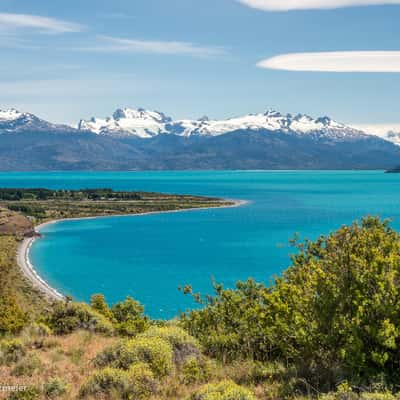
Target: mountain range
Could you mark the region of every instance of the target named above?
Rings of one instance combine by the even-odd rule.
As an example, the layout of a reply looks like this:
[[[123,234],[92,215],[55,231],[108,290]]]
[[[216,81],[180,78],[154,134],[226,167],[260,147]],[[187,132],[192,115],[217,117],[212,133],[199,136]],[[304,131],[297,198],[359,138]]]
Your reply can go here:
[[[50,123],[32,114],[11,109],[0,112],[0,170],[120,170],[235,169],[386,169],[400,164],[400,147],[388,139],[372,135],[325,117],[314,118],[301,114],[296,115],[284,114],[271,110],[267,112],[222,120],[212,120],[206,117],[195,120],[175,120],[160,112],[141,109],[122,108],[117,110],[108,118],[94,118],[79,121],[76,127]]]

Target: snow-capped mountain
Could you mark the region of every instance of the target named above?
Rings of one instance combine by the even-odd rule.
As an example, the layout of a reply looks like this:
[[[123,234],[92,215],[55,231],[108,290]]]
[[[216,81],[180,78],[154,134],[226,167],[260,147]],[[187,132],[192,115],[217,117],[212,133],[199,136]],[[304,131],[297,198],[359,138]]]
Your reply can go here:
[[[172,134],[185,137],[196,135],[207,136],[216,136],[237,131],[259,131],[282,132],[300,135],[305,134],[311,134],[339,139],[365,136],[366,134],[361,131],[337,122],[327,117],[322,117],[314,119],[309,116],[300,114],[294,116],[290,114],[282,114],[273,110],[258,114],[251,114],[239,117],[222,120],[211,120],[206,117],[196,120],[174,120],[162,113],[155,111],[147,111],[143,109],[133,109],[125,108],[116,110],[112,116],[105,119],[93,118],[87,121],[81,120],[78,125],[78,129],[104,135],[121,136],[136,136],[142,138],[150,138],[162,134]]]
[[[366,124],[365,125],[361,124],[353,126],[353,127],[362,131],[368,134],[376,136],[400,146],[400,124],[396,123],[390,124],[374,124],[370,125]]]
[[[263,130],[275,132],[276,131],[297,134],[310,134],[327,135],[338,138],[365,135],[360,131],[339,123],[327,117],[321,117],[315,120],[309,116],[301,114],[293,116],[290,114],[282,114],[274,110],[270,110],[260,114],[251,114],[240,117],[223,120],[214,120],[204,119],[196,121],[187,120],[177,121],[175,125],[182,128],[181,135],[186,136],[190,136],[195,134],[215,136],[239,130],[250,131],[259,131]]]
[[[400,147],[387,140],[398,141],[400,135],[391,132],[385,139],[335,121],[327,117],[313,118],[306,115],[283,114],[272,110],[263,113],[222,120],[214,120],[204,117],[198,120],[175,120],[159,112],[125,108],[117,110],[110,118],[101,119],[81,120],[77,128],[49,123],[29,113],[20,112],[14,109],[0,111],[0,170],[173,170],[198,169],[211,170],[248,169],[390,169],[400,164]]]
[[[162,133],[168,133],[166,127],[173,121],[162,113],[155,111],[147,111],[143,109],[134,109],[124,108],[122,109],[117,109],[112,116],[104,119],[96,118],[94,117],[89,120],[81,120],[78,125],[78,130],[91,131],[98,134],[117,136],[126,136],[133,135],[142,138],[149,138]]]
[[[58,131],[70,132],[74,130],[72,128],[65,125],[58,125],[50,123],[44,120],[39,118],[33,114],[25,112],[21,112],[13,108],[5,110],[0,110],[0,133],[29,132]]]

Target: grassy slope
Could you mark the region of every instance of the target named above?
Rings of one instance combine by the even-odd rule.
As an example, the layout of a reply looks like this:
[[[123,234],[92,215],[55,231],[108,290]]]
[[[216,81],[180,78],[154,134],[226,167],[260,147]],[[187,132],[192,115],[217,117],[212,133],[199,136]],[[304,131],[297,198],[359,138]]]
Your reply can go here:
[[[40,313],[48,307],[49,303],[39,291],[32,287],[30,283],[21,273],[16,263],[16,255],[19,244],[19,238],[14,235],[2,235],[0,239],[0,297],[6,297],[11,295],[15,297],[18,306],[33,319]]]
[[[68,393],[55,398],[65,400],[78,399],[80,388],[97,369],[93,364],[94,357],[103,350],[119,340],[117,337],[107,337],[85,331],[79,331],[65,336],[57,336],[53,335],[47,338],[41,348],[35,348],[27,346],[29,356],[37,356],[41,362],[42,366],[31,375],[15,376],[12,371],[17,363],[0,366],[0,381],[12,385],[21,385],[36,386],[43,384],[56,377],[61,378],[69,385]],[[256,400],[265,400],[274,398],[274,392],[276,388],[276,383],[257,383],[254,374],[254,365],[246,362],[238,362],[228,365],[214,361],[210,361],[209,375],[207,382],[216,383],[228,379],[238,382],[244,387],[250,388],[256,395]],[[178,400],[187,399],[194,392],[204,385],[205,381],[193,382],[185,382],[189,375],[176,366],[171,373],[165,377],[158,379],[157,392],[147,400]],[[0,391],[0,399],[7,398]],[[48,399],[44,396],[40,399]],[[112,399],[120,399],[118,396]]]

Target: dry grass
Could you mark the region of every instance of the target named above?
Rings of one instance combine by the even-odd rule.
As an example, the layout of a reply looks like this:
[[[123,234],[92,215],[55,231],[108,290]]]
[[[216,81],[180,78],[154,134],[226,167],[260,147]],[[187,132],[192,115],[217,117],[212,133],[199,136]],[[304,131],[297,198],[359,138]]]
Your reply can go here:
[[[49,305],[48,301],[45,298],[22,274],[16,260],[16,256],[19,243],[19,238],[15,235],[0,235],[0,296],[4,297],[11,296],[15,297],[18,305],[21,309],[28,314],[31,319],[34,319],[40,312],[45,312]]]
[[[65,336],[51,336],[46,338],[42,348],[27,347],[28,355],[35,355],[40,359],[42,366],[39,370],[35,371],[31,377],[27,376],[16,377],[12,375],[12,370],[15,364],[0,367],[0,383],[6,385],[41,386],[53,378],[60,377],[70,386],[69,392],[56,399],[69,400],[78,399],[79,388],[96,369],[91,361],[96,355],[119,339],[118,337],[107,337],[85,331],[79,331]],[[182,373],[175,368],[172,373],[159,381],[157,394],[149,400],[180,400],[188,398],[193,392],[202,386],[203,382],[185,384],[182,380]],[[230,377],[233,370],[229,367],[214,363],[207,382],[216,382]],[[0,392],[0,399],[6,399],[9,394]],[[268,398],[260,395],[260,399]],[[44,395],[40,398],[46,400]]]
[[[33,224],[28,218],[19,213],[10,210],[6,208],[0,207],[0,235],[9,235],[13,234],[20,235],[29,235],[34,231]]]
[[[28,348],[28,354],[35,354],[41,361],[43,365],[41,369],[37,371],[30,377],[26,376],[16,377],[12,375],[12,370],[15,365],[5,366],[0,367],[0,383],[4,385],[19,385],[32,386],[41,385],[56,377],[60,377],[70,385],[70,391],[59,399],[72,399],[76,398],[81,385],[94,370],[94,368],[91,362],[95,355],[117,339],[93,334],[83,331],[66,336],[52,336],[46,339],[44,347],[40,349]],[[0,399],[5,399],[8,394],[0,392]]]

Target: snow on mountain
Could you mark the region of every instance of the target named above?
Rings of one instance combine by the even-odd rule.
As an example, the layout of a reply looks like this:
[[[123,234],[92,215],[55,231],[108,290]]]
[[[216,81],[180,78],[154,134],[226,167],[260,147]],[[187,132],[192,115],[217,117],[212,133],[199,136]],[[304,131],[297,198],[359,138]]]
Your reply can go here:
[[[273,110],[258,114],[251,114],[239,117],[222,120],[211,120],[206,117],[196,120],[187,119],[174,121],[160,112],[125,108],[116,111],[113,116],[105,119],[93,118],[87,121],[81,120],[78,125],[78,129],[90,131],[100,134],[118,136],[137,136],[141,138],[148,138],[163,134],[173,134],[186,137],[194,135],[209,136],[216,136],[239,130],[249,131],[247,130],[258,131],[263,130],[284,132],[294,134],[311,134],[338,139],[365,136],[362,131],[352,128],[325,117],[314,119],[309,116],[300,114],[294,116],[290,114],[282,114]]]
[[[6,110],[0,110],[0,121],[4,122],[5,121],[12,121],[17,119],[21,117],[24,114],[13,108]]]
[[[56,131],[61,132],[59,131],[67,132],[74,131],[73,129],[65,125],[59,125],[53,124],[41,119],[30,113],[25,112],[21,112],[13,108],[9,109],[3,110],[0,109],[0,133],[29,132]]]
[[[15,109],[0,110],[0,133],[45,131],[64,132],[90,132],[100,135],[115,137],[136,137],[145,139],[154,137],[163,134],[175,135],[185,137],[196,136],[213,137],[237,131],[245,131],[275,132],[286,133],[290,135],[309,135],[313,137],[340,140],[368,137],[367,133],[360,129],[354,128],[335,121],[327,117],[322,117],[315,119],[309,116],[301,114],[296,115],[284,114],[270,109],[266,113],[253,114],[221,120],[211,119],[204,117],[197,120],[186,119],[180,120],[175,120],[158,111],[150,111],[142,109],[121,108],[115,111],[112,116],[105,118],[92,118],[88,120],[81,120],[78,125],[78,130],[62,125],[53,124],[39,118],[32,114],[19,111]],[[393,132],[388,133],[384,136],[380,136],[389,141],[400,144],[400,134]]]
[[[270,110],[262,114],[251,114],[241,117],[222,120],[207,120],[193,121],[189,120],[177,121],[176,124],[182,126],[182,136],[190,136],[195,134],[202,135],[208,135],[215,136],[238,130],[250,130],[257,131],[261,130],[276,131],[297,134],[312,134],[312,133],[321,135],[325,134],[337,138],[341,138],[351,136],[358,136],[363,135],[361,131],[354,129],[325,117],[314,119],[306,115],[301,114],[294,116],[290,114],[285,115],[273,110]]]
[[[125,108],[123,109],[117,109],[112,116],[105,119],[93,118],[87,121],[85,120],[81,120],[78,125],[78,129],[83,130],[91,131],[98,134],[118,136],[126,136],[133,135],[142,138],[149,138],[162,133],[168,133],[165,126],[173,121],[170,118],[159,112],[155,111],[147,111],[143,109],[133,109]]]
[[[355,127],[367,133],[368,134],[376,136],[400,146],[400,123],[394,123],[392,124],[388,124],[356,125]]]

